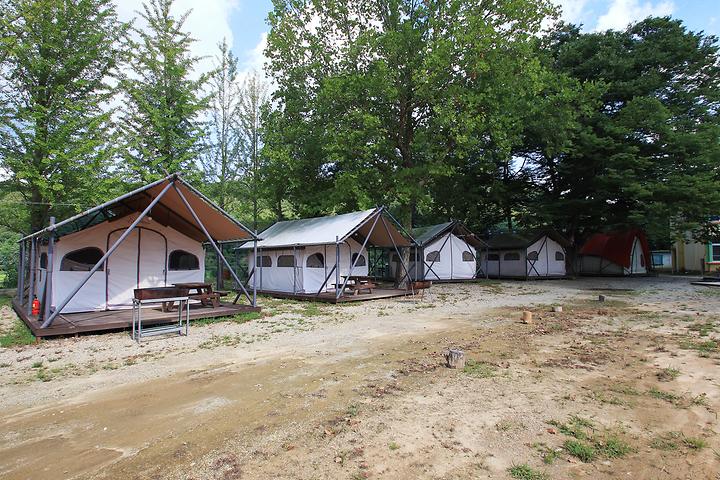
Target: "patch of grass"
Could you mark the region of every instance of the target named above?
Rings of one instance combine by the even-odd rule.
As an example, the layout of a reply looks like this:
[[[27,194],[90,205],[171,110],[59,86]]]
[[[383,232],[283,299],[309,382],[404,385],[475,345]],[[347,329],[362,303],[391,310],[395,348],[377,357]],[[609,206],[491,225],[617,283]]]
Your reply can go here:
[[[691,398],[690,403],[692,405],[702,406],[706,406],[708,405],[707,398],[707,393],[703,393],[699,395]]]
[[[680,401],[682,397],[672,392],[663,391],[653,387],[646,393],[653,398],[662,400],[666,401],[670,403],[676,404]]]
[[[682,434],[678,432],[671,432],[657,437],[650,443],[650,447],[655,449],[667,451],[673,451],[679,448],[678,440],[682,437]]]
[[[358,415],[359,411],[358,405],[352,404],[347,408],[346,413],[346,415],[350,417],[354,417]]]
[[[393,451],[396,450],[398,450],[400,447],[400,445],[393,441],[388,444],[388,448]]]
[[[557,427],[560,432],[568,436],[571,436],[579,440],[586,440],[590,438],[590,436],[586,431],[586,429],[594,429],[592,422],[577,415],[573,415],[569,419],[567,423],[562,423],[554,420],[547,423]]]
[[[515,465],[509,468],[508,472],[512,478],[520,480],[548,480],[549,476],[545,473],[539,471],[532,468],[526,464],[522,464],[518,465]]]
[[[614,436],[611,436],[603,441],[597,442],[596,447],[600,454],[608,458],[621,458],[635,450],[628,444],[622,440]]]
[[[35,361],[31,366],[31,368],[35,369],[42,368],[43,366],[43,362],[41,361]]]
[[[672,367],[666,367],[656,374],[659,381],[666,382],[671,381],[677,379],[680,375],[680,370]]]
[[[596,457],[597,453],[594,447],[584,442],[577,440],[566,440],[563,446],[566,451],[571,455],[586,463],[592,462]]]
[[[680,348],[687,350],[694,350],[698,352],[701,356],[708,356],[712,353],[716,352],[720,347],[719,342],[716,340],[709,339],[711,340],[700,341],[686,340],[680,342]]]
[[[715,331],[715,327],[714,327],[713,323],[709,322],[705,323],[698,322],[688,326],[688,330],[697,332],[699,336],[704,337],[708,336],[710,333]]]
[[[33,343],[37,340],[29,328],[21,320],[16,319],[9,330],[4,332],[0,333],[0,347],[4,347],[4,348],[17,346],[28,345]]]
[[[625,385],[615,385],[611,387],[611,391],[622,394],[627,395],[640,395],[640,392],[631,386]]]
[[[488,363],[484,362],[479,362],[469,359],[468,359],[463,370],[463,372],[469,375],[480,378],[488,378],[496,376],[496,367]]]
[[[194,326],[204,326],[218,323],[229,322],[240,324],[255,320],[261,319],[264,316],[258,312],[242,312],[231,317],[226,317],[204,318],[191,321]]]
[[[707,447],[707,442],[703,439],[695,437],[683,437],[683,444],[688,448],[695,450],[700,450]]]

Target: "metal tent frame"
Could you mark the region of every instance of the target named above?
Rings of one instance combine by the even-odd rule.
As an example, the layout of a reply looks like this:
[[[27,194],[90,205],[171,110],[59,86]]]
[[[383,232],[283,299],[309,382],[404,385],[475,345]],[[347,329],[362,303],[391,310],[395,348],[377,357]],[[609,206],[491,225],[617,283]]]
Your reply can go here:
[[[43,321],[41,328],[49,328],[67,305],[98,270],[106,263],[108,259],[136,228],[142,220],[150,214],[170,189],[174,190],[196,224],[195,225],[176,214],[176,217],[202,232],[208,244],[212,246],[218,258],[227,269],[250,304],[256,308],[257,299],[254,281],[252,296],[247,290],[224,255],[216,240],[212,236],[178,185],[183,185],[199,198],[248,234],[248,240],[252,240],[256,249],[258,239],[256,233],[248,229],[200,192],[186,182],[177,174],[172,174],[164,178],[97,206],[58,223],[51,216],[49,226],[19,240],[20,245],[17,298],[20,308],[25,308],[29,317],[35,293],[35,258],[39,243],[43,238],[47,238],[47,268],[42,303],[44,309],[40,314]],[[96,224],[95,220],[101,216],[105,217],[102,221],[109,220],[114,217],[108,215],[108,211],[112,206],[121,205],[129,208],[124,201],[139,194],[146,194],[149,189],[160,185],[168,182],[112,245],[71,291],[54,309],[51,305],[52,293],[54,245],[59,227],[73,227],[77,222],[85,217],[93,215],[89,221],[74,231],[77,232]],[[27,246],[30,242],[29,269],[26,260]],[[27,274],[29,282],[26,296],[25,279]]]

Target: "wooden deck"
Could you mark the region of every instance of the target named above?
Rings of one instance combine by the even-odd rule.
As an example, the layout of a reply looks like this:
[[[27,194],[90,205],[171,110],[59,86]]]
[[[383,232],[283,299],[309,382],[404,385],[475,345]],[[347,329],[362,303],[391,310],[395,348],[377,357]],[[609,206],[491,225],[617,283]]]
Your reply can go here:
[[[334,292],[324,292],[319,295],[315,293],[304,293],[300,292],[296,293],[289,292],[262,290],[258,290],[258,293],[270,296],[275,298],[322,302],[334,304],[375,300],[400,297],[404,297],[412,294],[412,292],[401,289],[395,289],[385,288],[383,289],[374,289],[372,293],[359,293],[355,295],[348,293],[336,299]]]
[[[31,330],[35,336],[39,338],[93,332],[128,329],[132,327],[132,309],[63,314],[58,316],[50,327],[43,329],[35,316],[28,316],[25,309],[20,307],[13,299],[13,308],[19,316]],[[260,308],[247,305],[238,305],[231,303],[221,303],[220,307],[215,308],[194,304],[190,304],[190,320],[232,316],[245,312],[259,312]],[[157,308],[143,308],[143,325],[156,325],[176,322],[178,317],[177,311],[169,312],[162,312],[159,305]]]

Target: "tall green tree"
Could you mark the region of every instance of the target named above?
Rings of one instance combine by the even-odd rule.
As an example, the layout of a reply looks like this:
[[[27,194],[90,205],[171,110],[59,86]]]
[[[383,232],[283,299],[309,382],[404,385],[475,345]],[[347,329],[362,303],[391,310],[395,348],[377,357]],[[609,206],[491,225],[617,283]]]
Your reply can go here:
[[[1,3],[0,26],[0,162],[7,180],[4,190],[19,193],[29,209],[27,219],[11,228],[25,232],[45,227],[50,215],[63,216],[93,204],[108,194],[102,180],[114,153],[114,140],[109,103],[113,92],[109,82],[116,69],[120,55],[120,40],[126,28],[118,21],[113,1],[108,0],[5,0]],[[4,208],[19,198],[12,197]]]
[[[638,225],[647,229],[653,238],[668,246],[670,238],[686,230],[699,228],[710,215],[720,211],[720,64],[717,38],[687,30],[681,21],[668,18],[649,18],[623,30],[584,34],[574,27],[563,27],[555,36],[551,49],[555,69],[580,81],[600,82],[603,86],[598,104],[585,119],[568,152],[559,156],[545,155],[542,163],[544,203],[555,224],[565,225],[571,235],[607,228]]]
[[[195,72],[199,58],[191,54],[191,46],[195,40],[183,28],[190,10],[177,18],[171,14],[172,0],[151,0],[143,5],[143,11],[139,13],[142,26],[135,25],[126,39],[126,46],[129,57],[128,68],[121,83],[125,96],[121,124],[124,142],[123,165],[131,178],[145,182],[156,179],[172,172],[181,172],[190,177],[199,176],[197,162],[203,147],[204,124],[203,114],[208,105],[208,96],[202,92],[209,75]]]
[[[444,1],[398,0],[379,2],[368,0],[354,2],[277,0],[269,18],[271,26],[267,51],[270,72],[277,83],[278,108],[268,119],[267,155],[275,172],[273,190],[290,198],[297,213],[304,215],[354,209],[382,203],[394,206],[401,222],[408,227],[421,210],[435,208],[431,192],[436,180],[452,174],[456,167],[450,160],[466,161],[470,152],[481,152],[477,139],[485,139],[488,129],[495,126],[495,141],[500,144],[504,114],[501,108],[487,109],[483,104],[490,99],[501,102],[519,78],[532,80],[532,59],[526,54],[546,15],[554,13],[550,3],[542,0]],[[484,164],[489,160],[482,154],[474,158]],[[446,191],[446,195],[458,195],[462,192]]]
[[[243,163],[242,158],[245,148],[240,128],[240,94],[238,82],[238,61],[224,40],[220,45],[215,68],[209,78],[210,93],[209,104],[209,115],[205,138],[205,148],[200,158],[204,172],[204,180],[213,197],[222,208],[226,208],[231,198],[242,172]]]

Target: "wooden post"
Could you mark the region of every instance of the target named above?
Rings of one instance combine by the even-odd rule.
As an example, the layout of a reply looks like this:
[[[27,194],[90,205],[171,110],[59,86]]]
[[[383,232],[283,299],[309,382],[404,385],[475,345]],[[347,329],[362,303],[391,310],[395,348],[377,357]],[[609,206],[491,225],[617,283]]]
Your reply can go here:
[[[459,369],[463,369],[465,366],[465,362],[464,351],[457,349],[448,349],[444,354],[446,362],[446,366],[449,368]]]
[[[531,311],[523,311],[522,315],[522,319],[523,323],[530,324],[534,323],[533,322],[532,318],[533,316]]]

